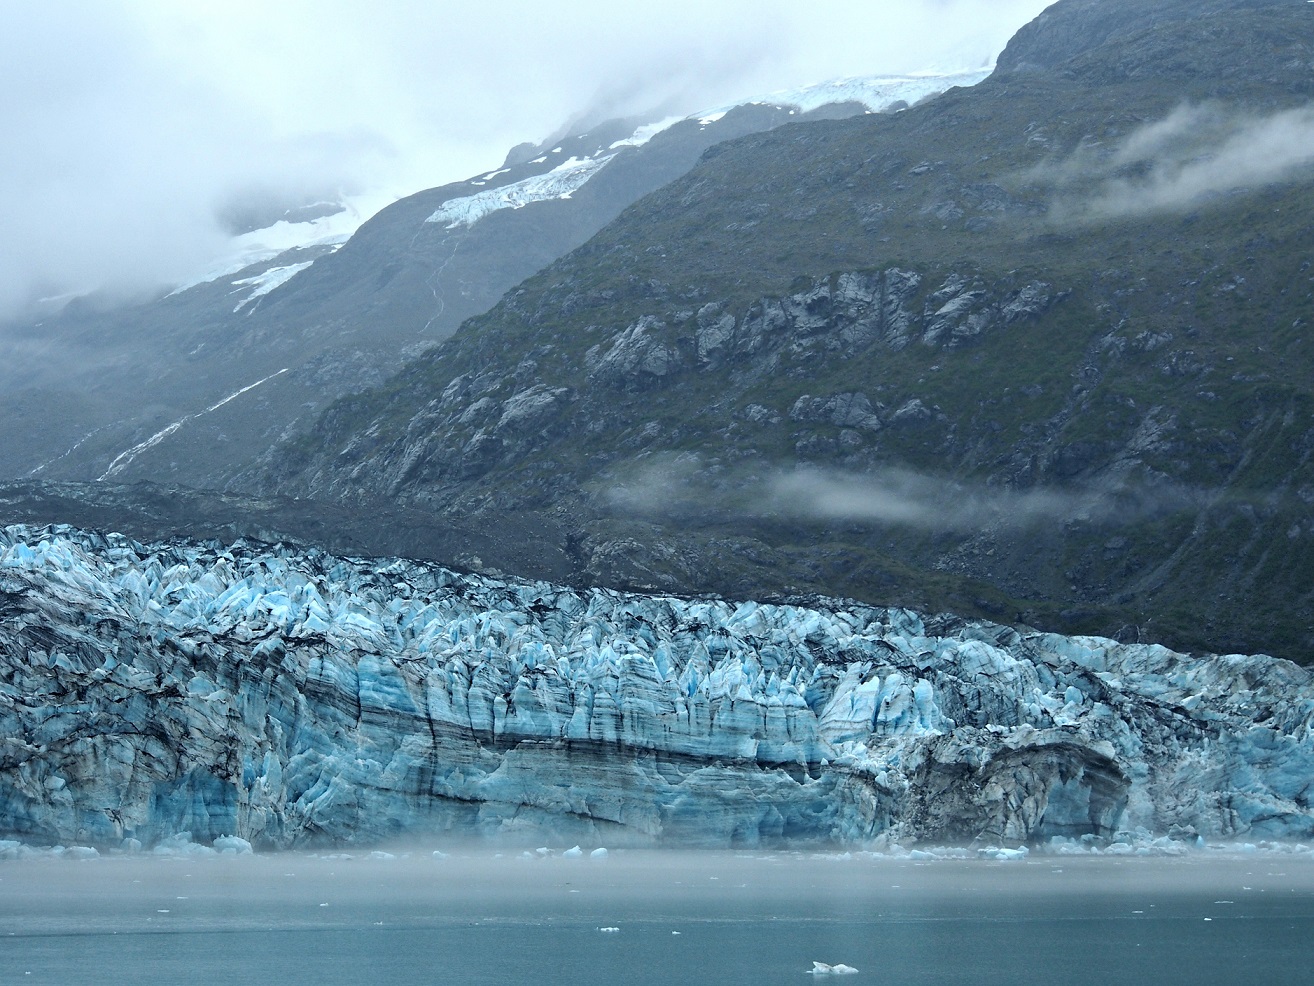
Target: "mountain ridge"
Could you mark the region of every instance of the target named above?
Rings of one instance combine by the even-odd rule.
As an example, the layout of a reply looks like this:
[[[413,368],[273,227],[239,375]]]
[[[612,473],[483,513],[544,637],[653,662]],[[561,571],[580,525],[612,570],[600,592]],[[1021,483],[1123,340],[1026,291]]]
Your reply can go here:
[[[935,80],[889,79],[830,89],[843,104],[805,93],[795,96],[810,108],[760,102],[731,107],[706,117],[641,125],[643,121],[610,121],[524,151],[523,159],[471,178],[414,194],[382,210],[345,239],[302,244],[226,273],[214,271],[149,303],[104,308],[94,299],[80,299],[30,325],[9,325],[0,339],[0,407],[14,426],[0,445],[0,475],[14,479],[47,477],[58,480],[141,479],[219,488],[251,455],[306,427],[317,409],[335,397],[379,383],[408,359],[449,335],[465,317],[489,308],[505,290],[581,242],[636,197],[687,170],[706,147],[721,139],[795,119],[817,119],[871,110],[853,97],[887,105],[940,87]],[[471,225],[427,222],[446,205],[540,181],[569,161],[588,164],[583,186],[567,194],[534,194]],[[273,228],[249,234],[242,242],[288,243],[296,237]]]
[[[1307,491],[1312,497],[1309,350],[1298,328],[1310,298],[1300,250],[1308,241],[1307,164],[1244,192],[1245,182],[1181,207],[1126,210],[1115,194],[1156,192],[1153,177],[1181,166],[1173,159],[1122,160],[1150,135],[1176,126],[1183,140],[1243,141],[1250,123],[1282,125],[1314,96],[1308,8],[1276,3],[1189,17],[1181,4],[1159,4],[1162,19],[1079,50],[1050,72],[1004,72],[904,113],[752,135],[713,148],[694,171],[634,205],[580,249],[550,266],[381,389],[335,405],[303,442],[282,447],[252,487],[315,496],[386,496],[469,520],[538,510],[578,549],[583,577],[636,589],[757,595],[821,585],[841,595],[1039,623],[1071,632],[1147,635],[1187,649],[1262,649],[1300,658],[1314,643]],[[1075,501],[1066,517],[964,533],[837,514],[801,523],[785,514],[736,519],[760,474],[800,466],[839,471],[846,482],[898,470],[978,499],[1003,489],[1002,514],[1031,490]],[[685,474],[652,498],[695,505],[646,517],[617,509],[609,488],[633,483],[656,454],[684,460]],[[917,330],[904,339],[870,298],[896,281],[912,287],[900,315]],[[1082,497],[1104,498],[1101,514],[1079,509]],[[1092,5],[1056,4],[1056,20]]]

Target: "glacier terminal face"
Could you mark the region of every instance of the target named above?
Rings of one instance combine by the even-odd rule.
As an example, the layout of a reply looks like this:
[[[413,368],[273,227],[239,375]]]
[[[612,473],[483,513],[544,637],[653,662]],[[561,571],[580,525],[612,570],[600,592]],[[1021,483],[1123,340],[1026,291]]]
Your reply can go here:
[[[572,590],[545,583],[493,580],[403,560],[364,560],[254,542],[149,544],[69,527],[0,530],[0,834],[35,842],[113,845],[130,838],[150,845],[184,831],[205,842],[230,836],[264,848],[359,843],[432,834],[516,839],[551,834],[619,845],[867,844],[874,840],[1023,842],[1140,829],[1176,837],[1307,838],[1314,834],[1314,684],[1307,670],[1266,657],[1187,657],[1156,646],[1067,637],[831,600],[785,606]]]

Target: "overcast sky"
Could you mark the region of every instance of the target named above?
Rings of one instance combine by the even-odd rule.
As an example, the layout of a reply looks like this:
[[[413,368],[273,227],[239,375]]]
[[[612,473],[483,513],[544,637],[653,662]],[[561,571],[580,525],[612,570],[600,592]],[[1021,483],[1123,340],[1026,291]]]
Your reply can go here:
[[[991,62],[1013,32],[1047,5],[1046,0],[637,0],[626,3],[503,0],[490,4],[408,0],[49,0],[0,0],[0,118],[5,144],[0,176],[8,201],[0,257],[0,317],[39,297],[104,288],[139,289],[188,279],[223,255],[228,240],[219,217],[231,202],[260,193],[293,201],[348,191],[367,212],[403,194],[493,169],[516,142],[546,139],[572,119],[643,112],[654,107],[688,112],[783,88],[844,76],[974,68]]]

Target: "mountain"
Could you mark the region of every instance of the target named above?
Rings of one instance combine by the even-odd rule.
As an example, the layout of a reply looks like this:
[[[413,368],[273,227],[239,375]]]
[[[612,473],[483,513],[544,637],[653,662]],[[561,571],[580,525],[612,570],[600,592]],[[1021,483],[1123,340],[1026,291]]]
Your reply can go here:
[[[997,625],[817,599],[775,606],[571,590],[548,583],[493,580],[400,560],[358,560],[239,542],[228,547],[180,540],[149,545],[68,527],[0,529],[0,833],[35,844],[176,845],[198,840],[228,849],[366,844],[438,833],[522,844],[561,838],[630,845],[869,845],[897,840],[984,846],[1057,840],[1067,848],[1182,852],[1201,841],[1314,837],[1314,815],[1308,802],[1314,686],[1309,671],[1267,658],[1189,659],[1160,647],[1014,630]]]
[[[762,599],[810,591],[1204,651],[1263,651],[1306,661],[1314,643],[1314,354],[1306,329],[1314,296],[1310,274],[1314,7],[1301,3],[1062,0],[1017,34],[991,78],[898,113],[776,128],[711,147],[693,170],[635,203],[584,245],[545,268],[380,387],[344,399],[232,485],[252,491],[353,502],[388,500],[482,529],[529,523],[573,559],[573,584]],[[533,564],[529,548],[484,560],[507,572]]]
[[[1061,0],[1015,37],[990,79],[893,112],[789,123],[806,111],[750,107],[644,129],[628,124],[513,152],[503,169],[399,203],[351,236],[201,283],[139,309],[97,313],[89,300],[7,337],[8,449],[54,456],[38,475],[0,489],[0,835],[30,842],[189,851],[195,838],[225,850],[366,843],[444,832],[521,843],[547,835],[633,845],[976,844],[1053,842],[1060,851],[1181,852],[1206,840],[1314,838],[1308,793],[1314,683],[1305,667],[1314,633],[1314,368],[1306,331],[1313,302],[1314,8],[1302,2]],[[547,263],[493,303],[440,342],[419,321],[459,308],[453,270],[486,247],[480,270]],[[624,169],[669,151],[675,175],[639,179]],[[315,372],[340,400],[309,408]],[[709,131],[739,115],[742,135],[714,144]],[[159,410],[125,412],[129,387]],[[558,246],[534,255],[537,223]]]
[[[385,208],[348,237],[350,218],[332,203],[277,215],[257,210],[225,217],[234,230],[242,229],[237,260],[161,298],[125,307],[83,298],[31,322],[0,327],[0,411],[9,426],[0,445],[0,477],[15,479],[154,481],[220,489],[258,454],[305,429],[332,399],[383,383],[403,362],[448,337],[465,318],[489,309],[506,290],[585,241],[631,202],[689,170],[705,149],[722,140],[801,119],[815,120],[902,105],[961,81],[953,78],[856,79],[785,93],[683,119],[613,121],[512,151],[502,167],[467,180],[420,192]]]

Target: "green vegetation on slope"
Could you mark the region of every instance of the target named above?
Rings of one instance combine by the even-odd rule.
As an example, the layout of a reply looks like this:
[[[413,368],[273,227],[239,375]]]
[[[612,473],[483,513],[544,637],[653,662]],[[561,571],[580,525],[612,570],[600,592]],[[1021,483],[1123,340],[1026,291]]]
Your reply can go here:
[[[580,565],[578,577],[634,587],[760,595],[825,592],[1031,622],[1066,631],[1119,632],[1197,649],[1267,650],[1304,661],[1314,650],[1314,356],[1305,332],[1314,307],[1310,171],[1294,169],[1252,188],[1206,171],[1210,193],[1186,199],[1172,183],[1285,113],[1298,115],[1314,96],[1314,18],[1301,4],[1149,25],[1041,72],[1001,75],[902,113],[781,129],[715,147],[689,175],[640,201],[582,248],[541,272],[382,389],[341,401],[263,479],[281,490],[353,497],[386,495],[487,524],[527,510],[556,526]]]

